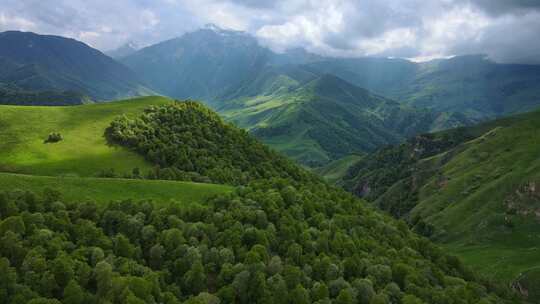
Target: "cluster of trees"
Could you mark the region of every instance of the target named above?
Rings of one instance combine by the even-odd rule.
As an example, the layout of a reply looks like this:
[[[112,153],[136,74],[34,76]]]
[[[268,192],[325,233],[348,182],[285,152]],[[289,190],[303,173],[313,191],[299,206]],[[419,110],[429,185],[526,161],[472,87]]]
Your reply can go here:
[[[307,183],[278,178],[258,181],[237,188],[235,192],[214,197],[204,204],[168,205],[145,202],[122,201],[100,206],[92,202],[63,203],[58,193],[50,190],[39,196],[28,192],[18,191],[0,193],[0,303],[169,303],[311,303],[367,304],[384,303],[504,303],[506,295],[481,282],[455,258],[447,255],[429,241],[410,232],[405,223],[396,221],[369,208],[344,191],[319,183]]]
[[[44,142],[47,143],[55,143],[61,141],[63,139],[62,135],[58,132],[53,132],[48,135]]]
[[[106,131],[106,135],[110,141],[129,147],[142,154],[151,162],[159,166],[154,170],[147,173],[146,177],[153,179],[168,179],[202,181],[238,185],[243,185],[253,180],[268,178],[276,176],[287,178],[304,179],[308,178],[308,174],[285,158],[265,146],[250,136],[246,132],[231,125],[224,123],[219,116],[198,102],[186,101],[163,106],[149,108],[139,117],[132,119],[124,116],[114,120]]]

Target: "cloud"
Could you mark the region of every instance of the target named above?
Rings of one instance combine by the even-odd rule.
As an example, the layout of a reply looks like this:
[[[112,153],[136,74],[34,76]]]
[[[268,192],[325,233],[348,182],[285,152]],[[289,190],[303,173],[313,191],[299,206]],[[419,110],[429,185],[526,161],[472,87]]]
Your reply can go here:
[[[503,62],[540,62],[540,42],[536,42],[540,31],[540,0],[370,0],[277,0],[273,1],[235,0],[58,0],[53,5],[41,0],[4,0],[0,10],[0,30],[19,29],[73,37],[103,50],[115,48],[128,41],[135,41],[139,44],[146,45],[179,36],[186,32],[194,30],[207,23],[214,23],[223,28],[247,31],[258,37],[261,43],[277,51],[301,46],[318,54],[337,56],[382,56],[403,57],[419,59],[476,53],[486,54],[492,59]]]
[[[489,14],[496,16],[510,14],[525,14],[533,10],[540,11],[540,1],[536,0],[468,0],[472,4],[476,6],[484,11]]]

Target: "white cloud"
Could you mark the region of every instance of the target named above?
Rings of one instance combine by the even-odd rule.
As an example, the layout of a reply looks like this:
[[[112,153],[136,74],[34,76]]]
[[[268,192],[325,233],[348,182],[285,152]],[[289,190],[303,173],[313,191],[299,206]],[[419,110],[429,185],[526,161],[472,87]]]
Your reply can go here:
[[[0,30],[29,30],[41,33],[67,36],[82,40],[100,49],[111,49],[131,40],[146,45],[175,37],[198,28],[207,23],[214,23],[224,28],[247,31],[257,36],[263,44],[277,50],[295,47],[304,47],[310,51],[327,55],[344,56],[374,55],[400,57],[426,58],[474,53],[486,53],[492,58],[502,61],[540,61],[540,43],[538,37],[540,30],[540,6],[530,1],[478,0],[279,0],[272,1],[238,0],[57,0],[54,5],[42,0],[4,0],[0,10]]]
[[[29,31],[35,29],[36,27],[35,23],[29,20],[19,17],[11,17],[7,14],[2,12],[0,12],[0,30],[21,29],[19,30]]]

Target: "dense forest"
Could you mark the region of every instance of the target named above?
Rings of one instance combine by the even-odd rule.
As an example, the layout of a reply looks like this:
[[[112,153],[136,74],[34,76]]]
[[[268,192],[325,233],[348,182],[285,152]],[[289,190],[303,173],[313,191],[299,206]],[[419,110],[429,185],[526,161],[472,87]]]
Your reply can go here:
[[[39,196],[26,192],[10,192],[1,194],[0,253],[1,282],[0,295],[3,303],[56,303],[55,299],[70,303],[221,303],[501,303],[491,286],[483,284],[455,258],[447,255],[429,241],[411,233],[403,222],[396,222],[369,209],[348,194],[322,184],[304,184],[284,179],[274,179],[253,183],[246,187],[239,187],[234,194],[216,197],[203,205],[183,206],[175,205],[165,206],[133,201],[114,202],[102,207],[90,202],[65,205],[53,190]]]
[[[215,181],[240,184],[233,193],[217,195],[200,204],[182,204],[131,200],[117,201],[101,205],[91,201],[65,202],[56,190],[48,190],[41,194],[19,191],[1,192],[0,200],[0,303],[327,303],[403,303],[511,303],[512,296],[508,290],[485,281],[428,240],[411,232],[405,223],[379,213],[351,194],[329,185],[261,145],[244,132],[224,123],[212,112],[194,101],[150,108],[138,119],[121,118],[112,123],[108,133],[113,139],[136,150],[160,166],[199,174]],[[216,175],[208,164],[233,175]],[[187,157],[192,167],[187,167],[175,157]]]

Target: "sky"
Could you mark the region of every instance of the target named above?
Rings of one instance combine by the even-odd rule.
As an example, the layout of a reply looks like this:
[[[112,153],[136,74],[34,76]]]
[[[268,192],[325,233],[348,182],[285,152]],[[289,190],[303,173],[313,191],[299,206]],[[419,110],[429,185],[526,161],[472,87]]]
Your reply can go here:
[[[176,37],[211,23],[223,28],[246,31],[257,37],[262,44],[278,52],[291,48],[302,47],[311,52],[323,55],[352,57],[365,56],[376,56],[409,58],[419,61],[465,54],[485,54],[497,62],[540,64],[540,0],[276,0],[272,1],[256,0],[51,0],[0,0],[0,31],[19,30],[58,35],[75,38],[103,51],[116,48],[129,41],[145,46]]]

